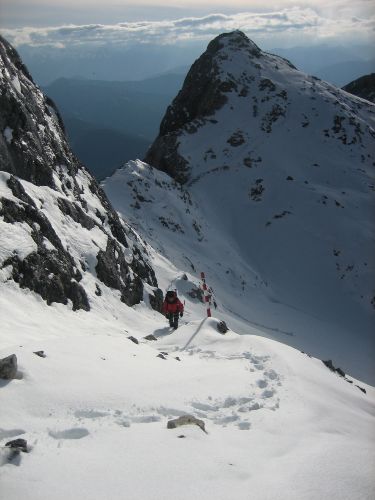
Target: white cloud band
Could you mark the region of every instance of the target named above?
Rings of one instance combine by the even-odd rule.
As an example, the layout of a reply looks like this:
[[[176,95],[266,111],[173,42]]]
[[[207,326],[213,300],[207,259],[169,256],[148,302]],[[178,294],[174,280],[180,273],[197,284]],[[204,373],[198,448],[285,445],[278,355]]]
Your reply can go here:
[[[326,17],[311,8],[296,7],[277,11],[259,13],[243,12],[230,15],[220,14],[212,14],[202,17],[192,17],[173,20],[157,21],[125,22],[114,24],[68,25],[66,26],[38,28],[26,27],[15,29],[3,29],[2,34],[16,46],[24,44],[31,46],[46,46],[65,47],[84,44],[107,45],[105,44],[128,45],[135,43],[149,43],[170,44],[180,41],[209,39],[222,32],[238,29],[243,31],[249,36],[259,38],[276,35],[292,36],[297,34],[322,40],[329,38],[350,37],[361,39],[370,39],[374,37],[375,23],[375,15],[364,18],[352,16],[338,18]]]

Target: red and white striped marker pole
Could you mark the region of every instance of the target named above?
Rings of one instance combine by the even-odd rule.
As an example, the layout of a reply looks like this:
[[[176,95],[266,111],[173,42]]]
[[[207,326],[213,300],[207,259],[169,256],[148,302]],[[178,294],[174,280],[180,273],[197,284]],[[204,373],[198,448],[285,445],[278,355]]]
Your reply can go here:
[[[207,307],[206,312],[207,310],[207,317],[211,317],[210,300],[210,296],[208,292],[207,285],[205,280],[205,276],[204,272],[201,272],[202,287],[204,295],[204,303],[205,303]]]

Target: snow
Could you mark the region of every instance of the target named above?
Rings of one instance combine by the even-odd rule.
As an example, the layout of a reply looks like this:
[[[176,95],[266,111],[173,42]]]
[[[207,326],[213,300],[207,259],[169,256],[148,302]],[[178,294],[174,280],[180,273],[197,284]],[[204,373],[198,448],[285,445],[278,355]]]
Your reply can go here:
[[[47,107],[51,115],[45,114],[45,119],[47,123],[49,129],[58,143],[61,144],[61,140],[58,118],[55,109],[51,106],[47,105]]]
[[[7,142],[10,143],[13,139],[13,129],[7,126],[4,130],[3,133],[3,135]]]
[[[15,75],[14,75],[11,81],[12,84],[14,89],[19,93],[22,94],[21,87],[21,85],[17,74]]]
[[[370,499],[375,491],[371,473],[374,462],[374,389],[361,383],[368,394],[329,371],[321,362],[280,343],[253,335],[239,335],[232,331],[220,336],[216,329],[216,319],[202,319],[202,304],[189,305],[180,328],[172,334],[161,316],[141,304],[135,308],[119,307],[109,295],[104,298],[106,313],[98,302],[90,313],[74,312],[61,305],[46,306],[34,293],[18,290],[13,283],[7,283],[0,290],[0,312],[3,319],[0,358],[16,352],[19,362],[19,378],[2,385],[2,417],[0,438],[4,441],[18,437],[26,438],[31,449],[29,454],[21,454],[19,468],[7,462],[4,449],[0,449],[3,462],[0,472],[3,496],[11,500],[23,497],[32,500],[54,499],[78,496],[83,499],[122,498],[162,499],[227,498],[247,499],[250,491],[256,499],[317,499],[329,497]],[[208,435],[193,425],[170,430],[165,427],[168,420],[187,412],[204,420]],[[18,305],[17,317],[2,316],[16,297]],[[158,337],[156,342],[145,341],[143,337],[151,332]],[[32,352],[44,349],[47,358],[40,358]],[[139,346],[127,339],[130,334],[139,339]],[[157,357],[158,352],[167,352],[166,360]],[[165,266],[166,280],[170,270]]]
[[[25,223],[15,223],[11,224],[5,223],[0,216],[0,233],[2,237],[0,247],[0,267],[9,258],[17,254],[22,261],[27,256],[38,248],[31,236],[31,228]]]

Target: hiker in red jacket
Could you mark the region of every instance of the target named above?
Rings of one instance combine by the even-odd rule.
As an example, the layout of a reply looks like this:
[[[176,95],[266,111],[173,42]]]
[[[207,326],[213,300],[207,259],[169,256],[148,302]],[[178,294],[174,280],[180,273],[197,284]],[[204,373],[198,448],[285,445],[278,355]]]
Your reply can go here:
[[[163,304],[162,309],[162,313],[168,318],[170,326],[177,330],[178,327],[178,318],[183,316],[184,307],[180,300],[179,300],[175,291],[167,291]]]

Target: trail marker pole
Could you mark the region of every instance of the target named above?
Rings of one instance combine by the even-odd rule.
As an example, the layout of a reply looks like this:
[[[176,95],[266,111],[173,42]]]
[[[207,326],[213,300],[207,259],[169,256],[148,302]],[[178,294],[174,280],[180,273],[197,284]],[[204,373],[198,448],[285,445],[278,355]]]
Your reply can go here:
[[[206,305],[207,317],[211,317],[210,300],[210,295],[208,292],[207,285],[205,280],[205,276],[204,272],[201,272],[202,287],[204,296],[204,302]]]

